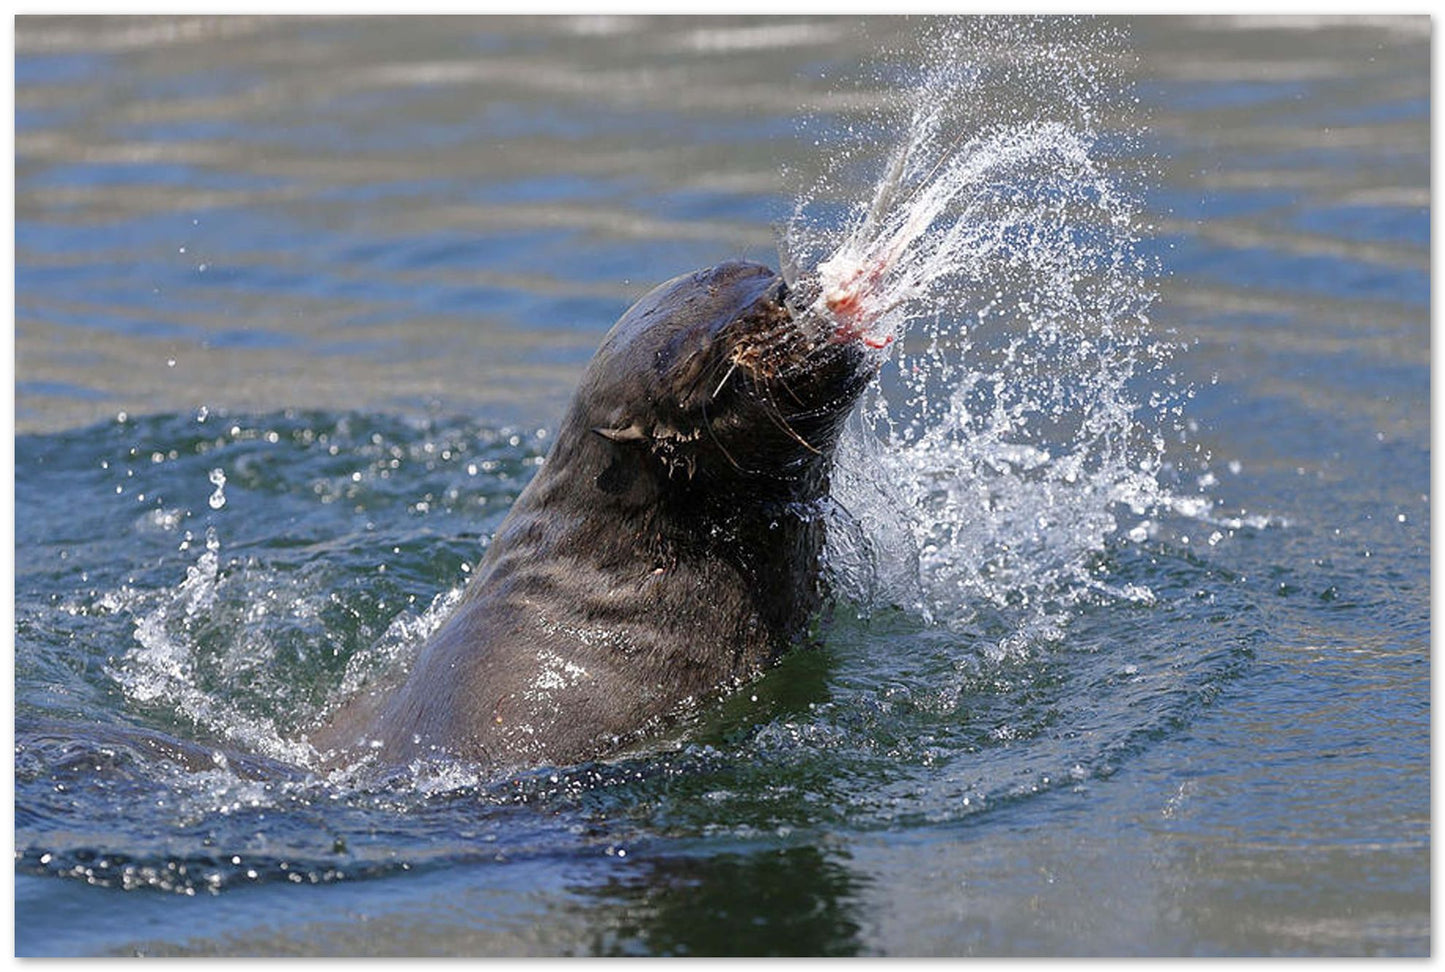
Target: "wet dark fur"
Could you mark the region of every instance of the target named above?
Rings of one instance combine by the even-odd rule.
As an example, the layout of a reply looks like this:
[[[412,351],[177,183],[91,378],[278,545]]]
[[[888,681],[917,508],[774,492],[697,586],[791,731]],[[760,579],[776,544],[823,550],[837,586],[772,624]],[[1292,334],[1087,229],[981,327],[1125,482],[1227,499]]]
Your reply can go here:
[[[860,349],[792,320],[784,306],[785,284],[765,266],[737,261],[674,279],[649,293],[617,322],[590,363],[546,461],[503,522],[456,610],[423,648],[407,681],[394,691],[374,690],[352,701],[310,739],[339,763],[366,752],[391,765],[434,753],[498,766],[573,762],[613,751],[658,719],[753,676],[796,642],[821,603],[818,568],[824,532],[817,505],[826,494],[834,446],[842,422],[871,375]]]

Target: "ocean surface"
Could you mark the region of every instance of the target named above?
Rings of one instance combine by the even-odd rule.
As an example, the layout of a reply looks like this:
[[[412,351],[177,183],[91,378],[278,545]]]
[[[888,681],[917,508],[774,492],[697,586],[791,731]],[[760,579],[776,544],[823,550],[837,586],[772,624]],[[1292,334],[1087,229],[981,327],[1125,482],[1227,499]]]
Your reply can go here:
[[[14,937],[17,955],[1426,955],[1430,954],[1430,19],[1423,17],[1154,18],[985,24],[890,18],[18,18],[15,25]],[[831,547],[838,598],[816,645],[617,759],[491,776],[435,762],[383,780],[314,771],[304,734],[364,679],[398,670],[445,614],[507,509],[544,457],[579,373],[610,324],[656,282],[731,258],[778,264],[779,240],[828,235],[875,187],[942,43],[966,135],[985,130],[1008,146],[1057,116],[1047,151],[1074,146],[1100,193],[1062,203],[1061,168],[970,184],[950,204],[995,220],[999,273],[958,289],[904,336],[839,464],[844,516]],[[1058,283],[1090,295],[1072,316],[1039,310]],[[1109,444],[1077,437],[1083,414],[1105,416]],[[872,501],[883,468],[910,510]]]

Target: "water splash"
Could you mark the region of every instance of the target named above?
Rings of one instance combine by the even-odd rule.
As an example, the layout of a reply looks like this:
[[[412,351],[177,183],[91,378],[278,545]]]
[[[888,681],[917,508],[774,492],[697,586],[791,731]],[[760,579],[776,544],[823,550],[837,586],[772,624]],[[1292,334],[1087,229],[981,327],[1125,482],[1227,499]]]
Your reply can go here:
[[[74,607],[128,620],[123,649],[104,660],[107,688],[116,687],[155,728],[303,768],[316,769],[319,758],[305,738],[306,729],[331,705],[399,672],[456,604],[479,537],[463,527],[495,526],[543,452],[546,433],[479,427],[467,421],[392,421],[370,416],[285,415],[227,422],[217,435],[196,436],[210,413],[186,421],[183,417],[148,419],[121,438],[125,479],[147,494],[206,496],[198,481],[214,492],[197,510],[159,508],[170,528],[157,530],[153,513],[142,516],[128,542],[149,544],[159,566],[146,578],[100,592]],[[430,527],[418,532],[413,521],[424,514]],[[175,584],[177,552],[184,576]]]
[[[990,631],[994,650],[1009,652],[1034,639],[1058,637],[1074,606],[1099,596],[1148,603],[1153,594],[1141,585],[1111,583],[1105,561],[1108,545],[1169,506],[1164,447],[1185,395],[1165,369],[1173,348],[1148,331],[1156,269],[1140,246],[1148,230],[1141,213],[1131,100],[1118,91],[1127,39],[1090,21],[985,18],[942,26],[930,35],[920,76],[895,119],[880,118],[857,133],[865,144],[843,153],[801,198],[781,245],[797,312],[820,316],[889,357],[879,380],[856,413],[841,445],[833,493],[841,508],[830,540],[829,565],[840,592],[867,608],[895,603],[953,628]],[[896,148],[879,157],[876,132],[897,128]],[[880,174],[871,192],[856,190],[860,165]]]
[[[226,641],[218,653],[209,652],[211,629],[229,612],[218,607],[222,598],[228,598],[232,574],[221,565],[220,544],[214,525],[207,527],[204,548],[175,591],[137,597],[129,609],[135,613],[134,648],[110,666],[110,672],[130,699],[143,706],[160,706],[214,736],[240,745],[244,750],[304,766],[311,756],[309,747],[287,739],[273,717],[254,711],[233,694],[218,691],[212,682],[254,682],[276,653],[276,646],[257,631],[266,612],[267,600],[256,601],[247,609],[245,621],[253,637]],[[239,582],[250,591],[256,586],[243,580]],[[202,671],[215,668],[219,674]]]

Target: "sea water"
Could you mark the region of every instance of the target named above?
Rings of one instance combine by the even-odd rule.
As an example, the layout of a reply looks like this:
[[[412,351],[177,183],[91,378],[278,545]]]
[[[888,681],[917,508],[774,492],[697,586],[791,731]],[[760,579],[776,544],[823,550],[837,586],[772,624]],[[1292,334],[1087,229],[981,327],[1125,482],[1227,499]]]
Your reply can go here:
[[[177,22],[102,29],[64,20],[19,30],[17,148],[16,772],[17,952],[38,953],[1095,953],[1428,951],[1428,925],[1428,400],[1428,151],[1417,146],[1420,41],[1409,21],[1337,26],[1013,21],[693,24],[581,19],[549,23]],[[883,369],[845,436],[836,472],[827,561],[838,599],[808,650],[634,753],[495,779],[441,760],[383,779],[317,771],[305,732],[359,685],[399,673],[452,605],[505,512],[545,455],[559,404],[608,323],[653,281],[730,256],[772,259],[772,214],[799,305],[870,345]],[[811,99],[817,107],[799,148],[771,139]],[[795,188],[775,189],[780,158]]]

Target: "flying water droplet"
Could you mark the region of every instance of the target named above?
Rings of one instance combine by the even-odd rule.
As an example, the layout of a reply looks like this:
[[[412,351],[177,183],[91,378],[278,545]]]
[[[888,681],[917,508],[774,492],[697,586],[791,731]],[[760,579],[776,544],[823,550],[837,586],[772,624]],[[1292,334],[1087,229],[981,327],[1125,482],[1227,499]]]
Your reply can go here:
[[[226,500],[224,489],[226,482],[226,477],[223,470],[216,468],[209,473],[209,480],[216,488],[209,498],[208,503],[211,509],[218,510],[225,506]]]

